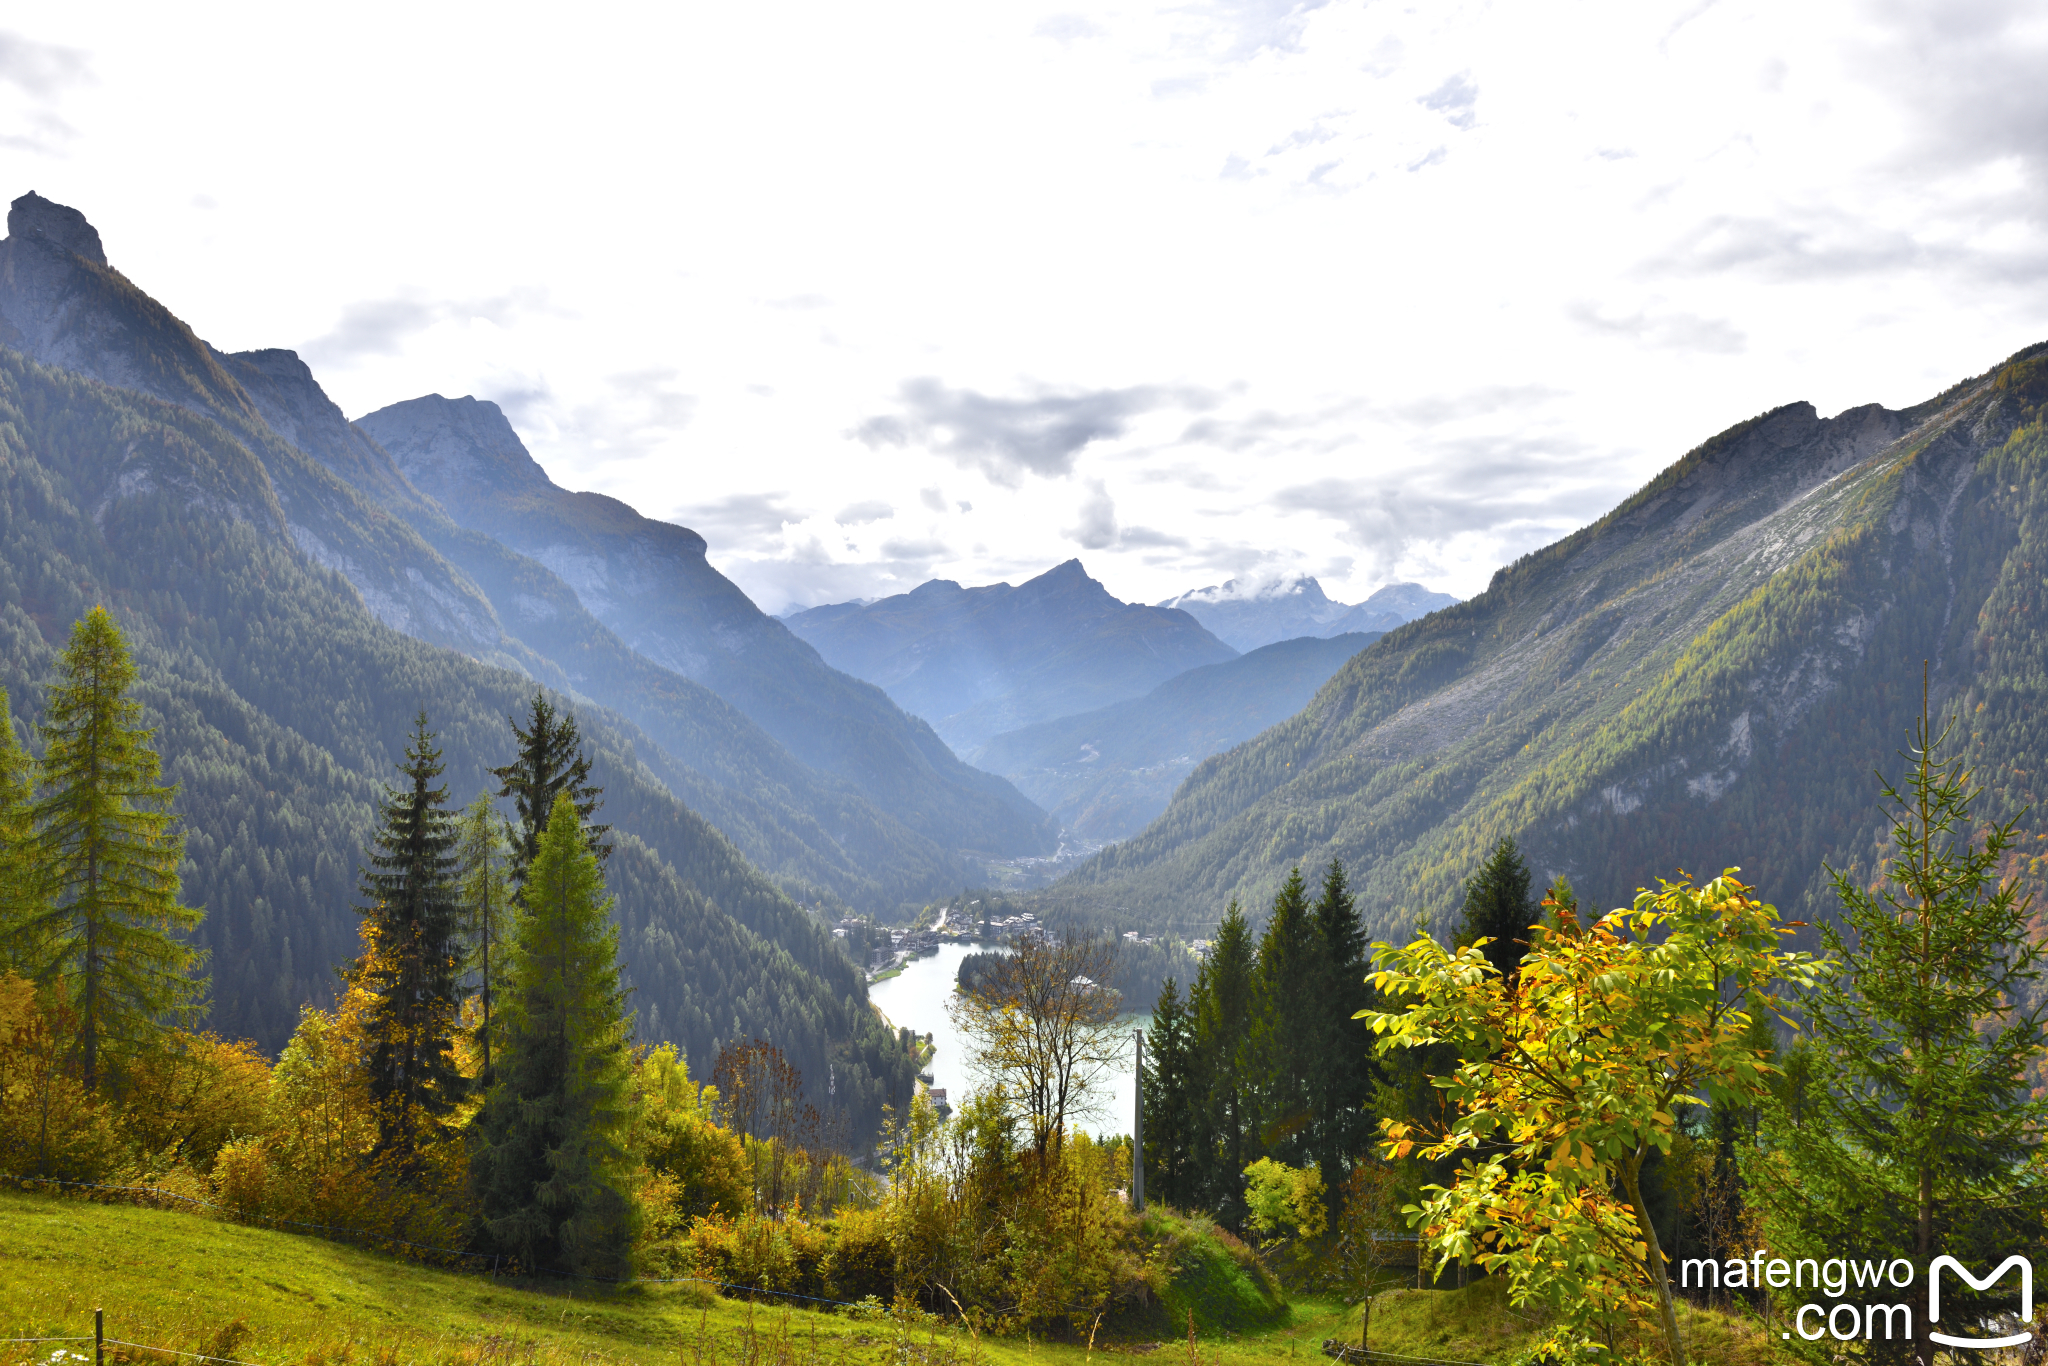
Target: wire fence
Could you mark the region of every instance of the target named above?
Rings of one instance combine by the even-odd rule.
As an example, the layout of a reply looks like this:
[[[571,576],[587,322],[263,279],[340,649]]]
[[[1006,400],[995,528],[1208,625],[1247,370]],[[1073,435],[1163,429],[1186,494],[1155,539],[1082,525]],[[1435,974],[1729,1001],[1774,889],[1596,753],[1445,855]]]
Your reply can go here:
[[[133,1342],[105,1336],[104,1309],[94,1309],[94,1333],[81,1336],[15,1337],[0,1338],[0,1345],[15,1344],[54,1344],[91,1342],[93,1346],[92,1366],[105,1366],[105,1352],[108,1347],[131,1348],[139,1351],[193,1359],[219,1366],[259,1366],[255,1363],[243,1362],[227,1357]],[[68,1355],[81,1363],[88,1360],[82,1353]],[[49,1362],[57,1362],[59,1353],[52,1353]]]

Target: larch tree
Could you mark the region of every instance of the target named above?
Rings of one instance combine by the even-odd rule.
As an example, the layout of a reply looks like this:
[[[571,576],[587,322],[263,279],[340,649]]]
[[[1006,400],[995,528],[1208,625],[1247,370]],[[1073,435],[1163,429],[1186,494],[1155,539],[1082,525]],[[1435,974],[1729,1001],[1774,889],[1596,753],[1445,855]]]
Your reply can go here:
[[[495,992],[509,951],[508,935],[511,925],[512,895],[507,846],[502,825],[488,794],[480,794],[459,818],[457,858],[460,882],[460,899],[470,969],[477,977],[480,1012],[476,1033],[482,1066],[481,1083],[488,1085],[493,1067],[493,1023]]]
[[[471,1131],[471,1170],[486,1242],[530,1271],[566,1271],[607,1280],[629,1277],[638,1217],[632,1196],[630,1031],[617,956],[617,933],[601,870],[570,792],[558,791],[528,873],[500,1015],[496,1075]]]
[[[159,783],[160,761],[141,722],[141,705],[128,695],[136,674],[126,642],[111,614],[97,605],[75,625],[59,661],[60,677],[49,686],[42,726],[44,794],[29,813],[39,833],[36,851],[47,901],[28,912],[18,930],[31,952],[29,976],[57,987],[76,1021],[75,1056],[87,1089],[98,1087],[110,1052],[123,1053],[151,1043],[168,1021],[188,1022],[201,1010],[207,983],[194,975],[204,954],[180,937],[196,928],[204,913],[181,904],[178,868],[185,841],[171,809],[178,789]]]
[[[36,762],[21,744],[15,730],[6,690],[0,687],[0,971],[31,971],[31,964],[41,956],[28,936],[27,926],[41,919],[48,902],[33,816],[36,775]]]
[[[512,799],[516,820],[507,827],[512,849],[512,874],[515,884],[524,886],[558,794],[569,794],[591,851],[602,867],[609,855],[608,826],[590,824],[601,803],[602,788],[589,783],[591,760],[582,752],[580,737],[573,714],[558,710],[538,688],[531,702],[527,726],[523,729],[515,718],[509,721],[519,747],[513,763],[489,771],[501,784],[497,797]]]
[[[404,784],[386,788],[368,866],[360,876],[367,951],[354,970],[354,979],[374,1000],[366,1022],[371,1094],[380,1118],[379,1150],[408,1165],[423,1144],[436,1138],[467,1088],[454,1054],[461,1007],[462,908],[458,898],[458,833],[445,788],[435,783],[445,769],[422,711],[401,766]]]

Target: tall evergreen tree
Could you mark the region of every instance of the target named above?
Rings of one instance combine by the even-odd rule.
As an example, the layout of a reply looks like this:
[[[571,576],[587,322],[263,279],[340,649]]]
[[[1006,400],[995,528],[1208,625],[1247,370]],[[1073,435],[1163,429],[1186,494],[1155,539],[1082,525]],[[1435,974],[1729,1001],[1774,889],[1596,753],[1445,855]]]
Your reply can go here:
[[[1246,1210],[1243,1192],[1243,1169],[1256,1155],[1256,1088],[1253,1084],[1251,1048],[1256,962],[1250,930],[1236,901],[1229,903],[1210,953],[1199,970],[1190,1000],[1195,1029],[1196,1070],[1204,1084],[1202,1123],[1208,1138],[1198,1162],[1203,1201],[1231,1228],[1241,1228]]]
[[[1342,1191],[1351,1162],[1367,1153],[1375,1132],[1370,1105],[1377,1076],[1371,1050],[1371,1029],[1353,1016],[1373,1005],[1373,993],[1366,980],[1369,970],[1369,946],[1341,861],[1333,860],[1326,870],[1312,919],[1318,944],[1318,978],[1310,990],[1316,1010],[1308,1076],[1310,1105],[1315,1125],[1312,1153],[1334,1198]]]
[[[1195,1111],[1192,1021],[1182,1002],[1175,979],[1168,976],[1156,1002],[1146,1040],[1147,1069],[1141,1081],[1145,1136],[1145,1169],[1149,1196],[1169,1205],[1188,1207],[1193,1190],[1193,1164],[1200,1140]]]
[[[1825,1257],[1847,1247],[1866,1257],[1905,1257],[1921,1268],[1944,1251],[1964,1256],[1985,1271],[2012,1253],[2036,1255],[2048,1228],[2048,1187],[2040,1160],[2048,1103],[2033,1092],[2029,1072],[2048,1044],[2048,1006],[2038,989],[2047,952],[2033,932],[2015,878],[2000,879],[2001,864],[2017,842],[2016,820],[1991,828],[1977,844],[1968,810],[1975,795],[1961,755],[1948,750],[1955,722],[1935,734],[1924,699],[1903,794],[1887,782],[1882,793],[1895,810],[1885,885],[1876,893],[1841,873],[1833,877],[1847,927],[1821,926],[1827,949],[1843,966],[1809,1000],[1812,1072],[1795,1114],[1789,1104],[1770,1112],[1765,1144],[1789,1166],[1790,1181],[1758,1179],[1748,1192],[1765,1205],[1774,1255]],[[1942,1292],[1943,1330],[2018,1309],[2009,1282],[1978,1293],[1951,1279]],[[1869,1344],[1876,1360],[1933,1362],[1930,1323],[1916,1315],[1914,1342]]]
[[[60,678],[49,686],[43,724],[45,794],[32,810],[49,900],[26,915],[20,929],[34,956],[28,965],[37,981],[56,983],[78,1021],[75,1051],[86,1086],[98,1086],[109,1050],[125,1051],[148,1044],[166,1019],[189,1020],[199,1012],[207,983],[193,975],[204,955],[177,936],[196,928],[204,913],[180,904],[179,864],[185,842],[171,809],[178,788],[159,784],[160,764],[137,702],[127,695],[136,675],[126,641],[110,613],[96,605],[75,626],[59,662]]]
[[[29,938],[27,926],[41,918],[48,901],[33,817],[36,764],[15,733],[7,691],[0,687],[0,972],[32,973],[32,964],[42,956]]]
[[[1514,841],[1505,836],[1496,843],[1478,873],[1467,884],[1461,925],[1455,942],[1462,947],[1484,937],[1492,940],[1482,952],[1503,977],[1512,975],[1521,960],[1538,908],[1530,898],[1531,874]]]
[[[523,888],[557,795],[566,792],[572,800],[591,852],[603,866],[612,848],[605,838],[611,827],[589,823],[601,803],[602,789],[589,783],[590,759],[581,751],[580,738],[573,714],[558,711],[537,688],[531,703],[527,728],[522,729],[517,720],[508,718],[519,747],[514,763],[488,771],[502,784],[496,796],[512,798],[516,819],[508,830],[512,846],[512,877]]]
[[[558,792],[528,875],[501,1015],[497,1075],[472,1130],[472,1177],[478,1197],[485,1241],[531,1270],[564,1270],[611,1280],[630,1276],[636,1214],[627,1190],[633,1162],[628,1148],[631,1075],[627,1021],[617,959],[617,935],[600,868],[569,791]]]
[[[1252,1080],[1258,1091],[1259,1145],[1261,1152],[1296,1166],[1310,1160],[1314,1116],[1310,1096],[1319,1018],[1329,1002],[1317,999],[1314,989],[1327,985],[1320,944],[1301,870],[1293,869],[1274,898],[1272,912],[1258,950],[1252,1013]]]
[[[459,897],[456,823],[447,805],[447,787],[434,784],[444,770],[423,710],[400,768],[406,783],[386,789],[368,868],[360,876],[370,950],[356,968],[355,979],[374,998],[365,1026],[371,1042],[370,1088],[380,1116],[379,1150],[407,1160],[453,1110],[466,1088],[453,1054],[460,1023],[463,916]]]
[[[511,889],[503,827],[488,794],[480,794],[459,818],[457,858],[460,875],[460,896],[467,949],[467,966],[478,982],[480,1013],[476,1034],[482,1062],[481,1082],[488,1086],[493,1068],[493,1022],[495,994],[509,950],[507,934],[511,921]]]

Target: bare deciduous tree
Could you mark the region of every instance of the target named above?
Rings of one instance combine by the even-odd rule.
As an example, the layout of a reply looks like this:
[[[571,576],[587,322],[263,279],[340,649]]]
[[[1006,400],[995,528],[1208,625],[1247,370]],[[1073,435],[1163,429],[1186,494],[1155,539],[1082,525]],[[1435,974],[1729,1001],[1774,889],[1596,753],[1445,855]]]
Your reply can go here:
[[[1034,933],[1014,941],[1010,952],[952,998],[948,1012],[973,1047],[976,1069],[987,1083],[1000,1087],[1017,1119],[1029,1128],[1034,1154],[1042,1160],[1059,1149],[1068,1121],[1093,1116],[1105,1088],[1105,1074],[1124,1056],[1125,1040],[1115,1025],[1121,1009],[1119,993],[1106,985],[1116,968],[1115,942],[1079,935],[1048,936]]]

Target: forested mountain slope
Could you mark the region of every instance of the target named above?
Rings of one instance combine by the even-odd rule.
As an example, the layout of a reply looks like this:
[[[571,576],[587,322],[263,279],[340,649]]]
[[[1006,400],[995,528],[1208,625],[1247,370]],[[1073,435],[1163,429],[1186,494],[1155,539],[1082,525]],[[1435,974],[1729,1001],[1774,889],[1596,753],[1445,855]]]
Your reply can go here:
[[[513,752],[506,718],[532,695],[528,678],[407,637],[375,620],[343,577],[304,556],[260,462],[218,422],[159,400],[42,367],[0,348],[0,672],[19,718],[33,721],[69,624],[96,602],[111,608],[135,644],[142,700],[187,830],[186,900],[207,910],[199,940],[212,952],[214,1027],[276,1047],[292,1029],[300,1002],[331,996],[334,966],[355,953],[355,882],[379,788],[402,755],[410,716],[424,707],[446,750],[451,790],[474,794]],[[789,901],[704,820],[675,800],[639,759],[656,748],[620,717],[583,705],[578,708],[621,843],[609,869],[623,929],[622,951],[646,1038],[673,1038],[705,1065],[721,1040],[757,1033],[781,1043],[808,1073],[838,1059],[841,1091],[871,1111],[911,1065],[866,1009],[864,984],[819,921]]]
[[[360,419],[357,425],[389,451],[411,482],[464,527],[487,534],[548,567],[572,588],[584,607],[642,656],[719,694],[808,765],[847,781],[873,803],[937,845],[998,855],[1045,853],[1057,834],[1045,817],[1005,781],[964,765],[921,719],[905,714],[882,690],[836,670],[708,563],[704,539],[687,528],[647,518],[613,498],[557,488],[530,455],[495,404],[430,395],[389,406]]]
[[[1961,713],[1987,819],[2030,808],[2028,844],[2039,855],[2048,823],[2036,793],[2048,737],[2048,623],[2041,565],[2048,564],[2047,361],[2038,347],[1909,411],[1862,407],[1825,421],[1803,402],[1746,421],[1696,448],[1601,521],[1498,572],[1485,594],[1398,629],[1341,669],[1298,716],[1198,768],[1150,829],[1086,864],[1048,894],[1075,910],[1110,902],[1189,929],[1212,922],[1232,896],[1261,913],[1289,867],[1343,857],[1376,933],[1399,933],[1418,912],[1444,927],[1491,842],[1513,835],[1542,875],[1566,874],[1597,905],[1619,904],[1656,877],[1737,866],[1792,915],[1830,912],[1823,861],[1868,877],[1882,833],[1872,769],[1895,773],[1929,661],[1937,707]],[[2038,887],[2038,857],[2012,865]]]
[[[950,745],[974,762],[981,746],[997,734],[1135,696],[1187,669],[1231,659],[1237,654],[1184,612],[1121,602],[1072,559],[1018,586],[1001,583],[966,589],[948,580],[932,580],[909,592],[866,604],[848,603],[817,607],[791,616],[787,624],[836,667],[880,685],[907,710],[929,719]]]
[[[846,780],[809,769],[745,716],[706,689],[634,652],[591,615],[553,571],[480,533],[459,527],[416,489],[375,441],[349,425],[296,356],[283,350],[221,355],[105,263],[97,235],[76,211],[27,195],[9,212],[10,236],[0,247],[0,333],[40,360],[154,395],[219,421],[259,459],[277,490],[295,541],[315,560],[341,571],[386,625],[612,705],[645,729],[667,754],[649,756],[665,782],[799,896],[883,910],[957,883],[970,867],[956,850],[918,833]],[[982,785],[1002,788],[1013,806],[1029,811],[1028,803],[992,776],[974,774]]]
[[[1176,788],[1200,761],[1240,743],[1299,711],[1346,661],[1380,637],[1378,632],[1342,634],[1333,638],[1302,637],[1264,646],[1233,660],[1188,670],[1138,698],[996,736],[982,751],[981,763],[1009,778],[1075,835],[1090,840],[1117,840],[1143,829],[1165,809]]]
[[[254,403],[206,347],[105,265],[20,226],[0,248],[0,313],[16,342],[33,341],[79,364],[93,354],[126,378],[185,393],[184,404],[37,365],[0,346],[0,672],[19,718],[33,719],[69,625],[96,601],[107,604],[133,638],[146,708],[187,828],[186,898],[208,912],[200,939],[213,952],[214,1026],[276,1047],[292,1029],[300,1003],[331,996],[334,966],[355,954],[355,881],[379,788],[402,755],[409,718],[424,706],[447,749],[451,788],[466,799],[513,750],[506,719],[558,670],[499,629],[488,599],[401,523],[373,507],[257,418]],[[662,785],[683,780],[683,767],[624,718],[566,697],[583,721],[621,847],[610,865],[644,1037],[672,1037],[704,1065],[720,1041],[754,1033],[776,1040],[813,1076],[837,1060],[842,1099],[867,1114],[910,1079],[910,1062],[865,1009],[865,986],[823,926],[753,868],[731,843]],[[416,629],[456,633],[462,654],[396,630],[369,607],[386,585],[418,596],[379,603]],[[367,557],[330,568],[319,553],[340,544]],[[68,276],[48,270],[54,252],[71,258]]]

